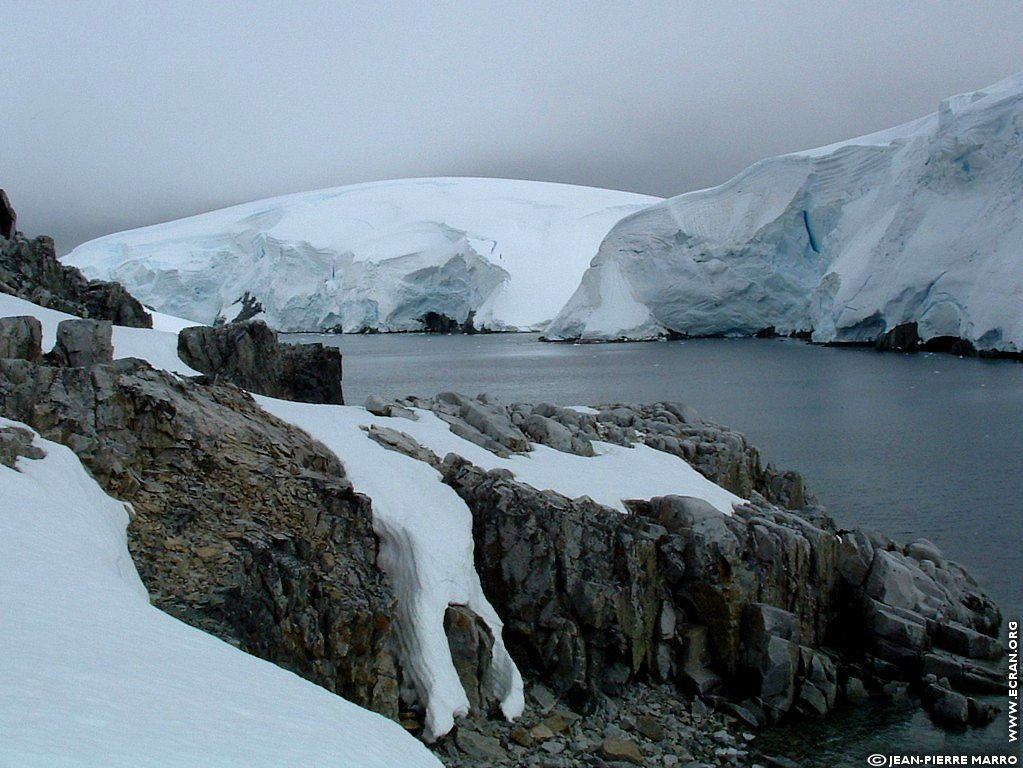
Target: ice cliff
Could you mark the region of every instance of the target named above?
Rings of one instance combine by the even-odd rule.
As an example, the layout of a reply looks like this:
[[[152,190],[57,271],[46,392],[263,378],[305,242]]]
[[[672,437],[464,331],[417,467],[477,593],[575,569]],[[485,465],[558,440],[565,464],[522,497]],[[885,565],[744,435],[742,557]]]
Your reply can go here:
[[[64,259],[90,276],[119,281],[143,302],[163,312],[208,324],[219,316],[230,320],[257,301],[266,322],[279,330],[422,331],[425,316],[462,323],[472,316],[475,328],[501,330],[543,327],[572,293],[602,237],[620,219],[660,199],[635,194],[551,183],[491,179],[447,178],[376,182],[279,197],[108,236],[81,245]]]
[[[1019,268],[1023,243],[1023,73],[985,89],[944,100],[937,112],[895,128],[817,149],[763,160],[719,187],[677,196],[627,217],[610,230],[573,296],[544,334],[548,339],[645,339],[675,333],[690,335],[747,335],[771,328],[779,333],[808,332],[819,342],[873,342],[898,326],[914,323],[921,340],[963,338],[978,348],[1014,352],[1023,350],[1023,272]]]

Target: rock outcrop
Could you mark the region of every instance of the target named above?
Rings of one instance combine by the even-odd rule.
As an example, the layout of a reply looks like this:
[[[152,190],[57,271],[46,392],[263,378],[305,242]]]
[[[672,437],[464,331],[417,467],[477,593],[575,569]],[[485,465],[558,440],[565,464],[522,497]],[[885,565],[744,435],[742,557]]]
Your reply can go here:
[[[231,385],[203,385],[154,370],[137,359],[86,365],[105,358],[104,335],[80,332],[103,327],[86,321],[66,321],[57,335],[95,344],[76,344],[73,366],[41,365],[25,359],[0,359],[0,413],[71,447],[108,493],[131,503],[135,513],[128,530],[130,550],[154,604],[171,614],[377,711],[397,717],[399,681],[392,641],[393,593],[375,564],[377,553],[369,500],[354,492],[337,457],[301,431],[264,413],[247,394]],[[2,456],[18,452],[1,445]],[[36,358],[38,348],[19,356]]]
[[[33,444],[33,435],[27,430],[15,427],[0,426],[0,464],[15,469],[19,457],[25,457],[31,459],[41,459],[46,455],[42,450]]]
[[[10,239],[16,231],[17,216],[5,191],[0,188],[0,237]]]
[[[37,318],[29,316],[16,316],[0,318],[0,359],[21,359],[38,362],[42,354],[41,344],[42,334],[42,327],[40,322]]]
[[[750,500],[728,517],[698,498],[668,497],[632,502],[627,516],[582,497],[574,500],[526,486],[505,470],[485,471],[452,454],[441,461],[405,435],[380,435],[378,441],[437,466],[473,512],[476,563],[484,588],[505,622],[506,642],[523,670],[549,682],[565,701],[585,709],[601,695],[619,695],[635,681],[675,684],[695,695],[716,697],[754,723],[777,722],[794,712],[823,717],[843,698],[851,701],[907,686],[923,692],[938,675],[947,690],[995,692],[1003,687],[987,662],[999,659],[999,611],[961,567],[946,560],[932,543],[922,540],[903,546],[872,532],[842,531],[812,499],[798,475],[762,467],[757,453],[739,435],[703,421],[689,409],[671,404],[605,406],[588,413],[549,405],[503,405],[492,399],[443,393],[435,398],[410,400],[405,404],[430,408],[447,421],[453,432],[501,454],[511,451],[520,432],[562,451],[582,452],[595,441],[638,442],[682,456],[706,476]],[[991,714],[966,698],[971,723],[982,723]],[[947,705],[928,706],[938,721],[948,722]],[[924,701],[959,701],[951,693]]]
[[[218,326],[198,326],[183,329],[179,334],[178,354],[185,363],[217,381],[228,381],[246,390],[272,397],[303,402],[343,404],[342,377],[342,357],[339,349],[318,344],[282,344],[275,333],[263,321],[251,320]]]
[[[31,240],[18,232],[12,232],[9,237],[0,238],[0,292],[17,296],[39,305],[81,317],[111,321],[116,325],[152,328],[152,319],[143,306],[118,283],[86,279],[78,269],[61,264],[56,256],[53,239],[43,236]]]
[[[449,424],[452,432],[499,455],[528,451],[530,441],[565,452],[585,456],[594,456],[592,441],[596,440],[623,445],[641,443],[684,459],[707,478],[744,498],[756,491],[769,501],[789,509],[799,509],[816,501],[799,474],[763,464],[758,451],[739,433],[702,419],[692,408],[676,403],[630,404],[607,404],[587,412],[546,403],[515,403],[506,405],[487,395],[471,398],[454,392],[443,392],[432,398],[409,398],[406,405],[430,410]],[[408,410],[401,405],[372,398],[366,405],[373,412],[389,416],[394,408]]]
[[[56,345],[50,354],[57,365],[72,367],[90,367],[94,365],[113,363],[112,324],[108,321],[102,321],[82,319],[74,319],[61,322],[58,326]]]

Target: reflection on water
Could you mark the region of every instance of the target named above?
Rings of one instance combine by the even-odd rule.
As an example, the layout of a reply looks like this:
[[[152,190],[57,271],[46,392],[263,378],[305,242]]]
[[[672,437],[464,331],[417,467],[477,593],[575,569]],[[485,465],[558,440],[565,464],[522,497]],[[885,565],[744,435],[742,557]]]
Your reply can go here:
[[[288,339],[341,345],[343,353],[346,400],[359,405],[371,392],[389,397],[457,390],[469,394],[487,392],[505,400],[590,405],[608,402],[681,401],[693,406],[704,416],[744,432],[772,464],[801,471],[840,525],[873,527],[898,540],[931,539],[951,558],[967,566],[1010,618],[1023,615],[1019,576],[1023,569],[1023,364],[926,354],[912,355],[815,347],[789,340],[713,340],[597,345],[543,344],[532,334],[476,336],[381,335],[377,336],[298,336]],[[872,707],[823,724],[819,731],[807,725],[763,737],[788,739],[792,747],[775,753],[801,755],[805,765],[864,765],[868,753],[947,754],[969,750],[1005,753],[1005,717],[987,728],[948,735],[930,726],[924,714]],[[838,746],[830,757],[808,758],[831,740]]]

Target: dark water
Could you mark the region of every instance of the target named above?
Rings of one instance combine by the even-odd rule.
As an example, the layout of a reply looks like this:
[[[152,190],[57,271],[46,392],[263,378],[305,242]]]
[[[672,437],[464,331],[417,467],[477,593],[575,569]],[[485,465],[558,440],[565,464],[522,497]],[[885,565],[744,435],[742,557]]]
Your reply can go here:
[[[771,464],[800,471],[840,525],[873,527],[900,541],[928,537],[950,558],[966,566],[1011,619],[1023,615],[1023,397],[1023,364],[928,354],[904,355],[867,350],[823,348],[786,340],[710,340],[600,345],[543,344],[532,334],[480,336],[298,336],[292,340],[319,341],[343,347],[346,401],[359,405],[370,392],[393,397],[452,389],[469,394],[487,392],[507,401],[548,401],[565,405],[674,400],[692,405],[705,417],[744,432]],[[782,754],[800,758],[803,765],[863,765],[871,752],[911,754],[1007,753],[1005,717],[986,729],[949,735],[931,727],[925,715],[891,707],[868,714],[858,711],[816,729],[805,726],[763,737]]]

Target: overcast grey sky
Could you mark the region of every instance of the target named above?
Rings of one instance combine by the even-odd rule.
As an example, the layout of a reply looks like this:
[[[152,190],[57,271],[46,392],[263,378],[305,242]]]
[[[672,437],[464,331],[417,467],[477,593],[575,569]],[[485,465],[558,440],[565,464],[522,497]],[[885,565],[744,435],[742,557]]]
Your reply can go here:
[[[0,109],[0,186],[7,190],[27,234],[53,233],[62,252],[94,236],[262,197],[377,179],[438,175],[498,176],[571,182],[668,196],[722,182],[756,159],[871,132],[931,112],[944,96],[982,87],[1023,68],[1023,3],[1018,0],[799,2],[657,1],[591,2],[443,2],[256,0],[249,2],[0,0],[3,105]]]

